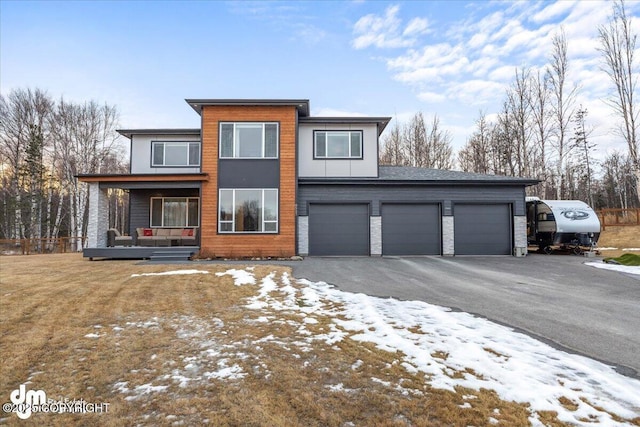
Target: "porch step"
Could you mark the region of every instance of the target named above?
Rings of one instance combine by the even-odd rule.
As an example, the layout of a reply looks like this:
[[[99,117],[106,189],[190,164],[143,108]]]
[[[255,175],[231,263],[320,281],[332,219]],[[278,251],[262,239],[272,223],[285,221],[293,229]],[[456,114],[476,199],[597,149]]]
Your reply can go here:
[[[189,249],[185,249],[181,250],[174,250],[154,251],[150,257],[150,261],[189,261],[191,257],[194,253],[194,251]]]

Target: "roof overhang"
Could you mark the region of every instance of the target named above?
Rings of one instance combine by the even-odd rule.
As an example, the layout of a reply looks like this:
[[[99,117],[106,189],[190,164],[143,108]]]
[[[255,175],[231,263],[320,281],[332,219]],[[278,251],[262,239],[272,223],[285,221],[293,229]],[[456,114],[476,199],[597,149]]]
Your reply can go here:
[[[376,124],[378,128],[378,136],[380,136],[390,121],[392,117],[378,117],[352,116],[346,117],[308,117],[300,118],[299,123],[320,124],[333,124],[337,125],[358,124]]]
[[[208,181],[208,174],[204,173],[198,173],[196,174],[124,174],[120,175],[108,174],[88,174],[76,175],[77,179],[82,182],[93,183],[120,183],[143,182],[199,182]]]
[[[198,114],[201,114],[202,107],[209,106],[295,106],[300,117],[307,117],[310,111],[309,100],[305,99],[184,99]]]
[[[168,129],[120,129],[116,130],[119,134],[127,138],[131,139],[133,135],[194,135],[199,136],[201,132],[199,128],[181,129],[174,129],[176,128]]]
[[[437,186],[444,185],[449,186],[453,185],[478,186],[515,186],[524,187],[538,184],[539,180],[493,180],[489,179],[485,180],[479,179],[471,180],[441,179],[443,180],[397,179],[363,178],[298,178],[299,185],[353,185],[414,186]]]

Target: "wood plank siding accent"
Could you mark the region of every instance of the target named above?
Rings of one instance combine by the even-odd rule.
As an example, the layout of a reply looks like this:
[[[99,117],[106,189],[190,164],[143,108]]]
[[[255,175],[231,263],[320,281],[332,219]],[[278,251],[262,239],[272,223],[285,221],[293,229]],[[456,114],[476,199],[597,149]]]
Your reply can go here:
[[[229,257],[243,257],[247,256],[264,257],[268,256],[287,257],[295,255],[296,191],[296,159],[297,111],[294,105],[280,106],[208,105],[202,107],[202,172],[208,174],[209,180],[202,183],[201,230],[201,251],[203,255]],[[218,234],[218,184],[219,122],[241,122],[245,121],[267,122],[279,122],[279,150],[280,172],[279,201],[279,234]]]

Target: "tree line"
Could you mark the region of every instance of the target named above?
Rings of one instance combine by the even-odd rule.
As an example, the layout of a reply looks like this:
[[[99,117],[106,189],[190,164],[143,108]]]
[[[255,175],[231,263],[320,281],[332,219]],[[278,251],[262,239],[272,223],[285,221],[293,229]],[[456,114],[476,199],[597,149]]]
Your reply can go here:
[[[457,163],[458,169],[468,172],[535,178],[540,180],[540,185],[529,188],[528,193],[547,199],[580,199],[597,208],[608,207],[640,207],[640,164],[637,135],[638,109],[635,97],[637,79],[634,56],[636,41],[622,0],[613,3],[610,22],[598,29],[603,72],[611,82],[612,92],[607,102],[621,125],[614,131],[627,142],[628,152],[611,152],[599,163],[594,156],[595,145],[591,139],[592,129],[587,125],[588,111],[576,101],[580,86],[569,84],[568,42],[562,29],[554,35],[548,64],[544,70],[536,71],[525,68],[515,70],[514,79],[505,92],[501,110],[492,121],[482,111],[476,122],[475,129],[455,156],[451,147],[451,136],[441,128],[436,114],[430,126],[426,124],[422,113],[417,113],[406,125],[396,123],[382,143],[381,160],[382,164],[447,168]]]
[[[74,178],[77,174],[117,173],[128,172],[128,167],[123,160],[123,154],[116,142],[118,115],[116,107],[94,101],[79,103],[68,101],[63,98],[55,100],[41,89],[15,89],[5,96],[0,94],[0,238],[13,239],[51,238],[85,236],[88,216],[88,189]],[[126,197],[120,192],[112,191],[110,195],[111,225],[124,221]]]
[[[529,193],[547,199],[582,199],[596,207],[640,207],[640,161],[637,137],[638,107],[635,100],[637,77],[635,61],[636,35],[632,32],[623,1],[616,1],[608,24],[598,28],[603,72],[610,81],[613,89],[608,103],[619,120],[618,134],[627,142],[628,151],[610,153],[600,162],[596,161],[587,110],[576,103],[579,87],[568,83],[568,45],[564,32],[560,31],[554,36],[548,65],[542,72],[516,68],[513,81],[505,93],[501,111],[490,121],[484,112],[477,119],[475,129],[462,149],[454,154],[450,132],[443,129],[437,114],[428,122],[420,111],[406,124],[395,123],[381,143],[380,164],[448,169],[540,179],[540,184],[529,189]],[[74,177],[80,174],[127,173],[129,169],[117,140],[118,111],[116,107],[94,101],[79,103],[63,99],[55,100],[42,89],[16,89],[5,95],[0,95],[0,239],[47,238],[86,236],[88,214],[88,189]],[[109,190],[109,226],[127,231],[128,198],[122,190]]]

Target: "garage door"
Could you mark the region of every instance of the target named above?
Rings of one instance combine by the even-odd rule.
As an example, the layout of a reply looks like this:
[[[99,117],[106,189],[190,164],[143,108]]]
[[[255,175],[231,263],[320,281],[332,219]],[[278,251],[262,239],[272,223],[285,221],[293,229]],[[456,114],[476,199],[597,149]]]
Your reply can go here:
[[[309,211],[309,254],[318,256],[333,255],[369,255],[369,204],[310,204]]]
[[[441,250],[440,208],[438,204],[382,204],[382,247],[383,255],[439,255]]]
[[[511,208],[509,204],[454,204],[454,242],[456,255],[475,255],[479,254],[498,255],[510,255],[512,251],[512,243]]]

